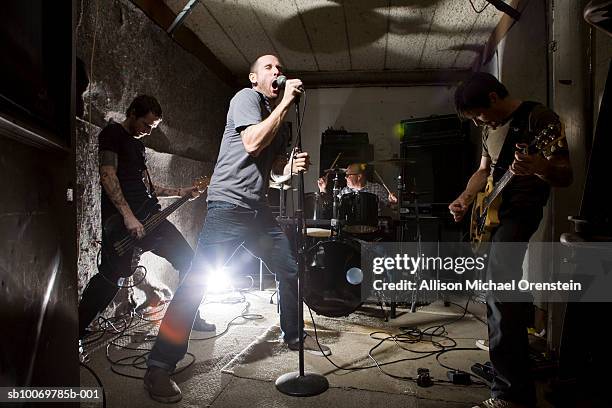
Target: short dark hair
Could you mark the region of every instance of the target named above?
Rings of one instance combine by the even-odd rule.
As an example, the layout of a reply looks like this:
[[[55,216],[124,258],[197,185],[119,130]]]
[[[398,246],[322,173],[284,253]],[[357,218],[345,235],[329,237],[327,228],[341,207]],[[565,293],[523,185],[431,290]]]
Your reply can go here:
[[[253,73],[255,70],[257,66],[258,62],[261,57],[261,56],[258,57],[252,61],[249,67],[249,73]]]
[[[160,118],[162,117],[162,109],[159,103],[155,97],[147,95],[139,95],[132,101],[128,108],[126,112],[126,116],[130,116],[132,113],[137,118],[146,116],[149,112]]]
[[[462,116],[468,111],[480,108],[486,108],[490,107],[490,102],[489,93],[494,92],[502,99],[509,95],[507,88],[494,76],[488,73],[482,72],[478,72],[473,74],[467,79],[459,84],[455,92],[455,107],[459,115]]]

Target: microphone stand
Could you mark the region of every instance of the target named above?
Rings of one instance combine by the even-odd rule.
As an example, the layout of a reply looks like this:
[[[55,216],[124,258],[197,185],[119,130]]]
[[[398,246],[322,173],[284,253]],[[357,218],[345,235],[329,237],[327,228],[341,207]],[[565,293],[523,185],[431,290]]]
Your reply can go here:
[[[318,395],[324,392],[330,387],[327,378],[319,374],[315,373],[305,372],[304,367],[304,330],[302,284],[305,266],[304,252],[305,232],[305,225],[303,209],[304,203],[304,176],[302,171],[300,171],[298,181],[298,196],[297,207],[295,211],[296,223],[296,236],[298,251],[297,259],[298,273],[298,325],[299,347],[299,371],[284,374],[277,378],[275,383],[276,387],[281,393],[292,396],[305,397]],[[299,98],[296,97],[295,101],[297,128],[297,151],[302,152],[301,139],[301,121],[299,105]]]

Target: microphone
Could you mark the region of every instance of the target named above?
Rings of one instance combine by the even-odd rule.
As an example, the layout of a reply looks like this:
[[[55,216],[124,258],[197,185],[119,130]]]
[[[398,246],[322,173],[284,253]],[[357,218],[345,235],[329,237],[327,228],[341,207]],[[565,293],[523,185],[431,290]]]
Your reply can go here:
[[[286,85],[286,83],[288,79],[286,76],[282,75],[281,75],[276,78],[276,85],[278,89],[284,89]],[[304,90],[303,86],[300,86],[298,89],[303,92]]]
[[[283,75],[279,75],[281,76],[277,77],[276,82],[278,89],[284,89],[287,81],[287,77]]]

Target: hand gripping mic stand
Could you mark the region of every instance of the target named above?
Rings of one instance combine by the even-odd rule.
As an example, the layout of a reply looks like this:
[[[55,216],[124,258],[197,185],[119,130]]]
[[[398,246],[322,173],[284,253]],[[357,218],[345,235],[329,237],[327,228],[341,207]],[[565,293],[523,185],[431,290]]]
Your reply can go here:
[[[275,383],[276,387],[281,393],[292,396],[305,397],[318,395],[326,391],[329,387],[328,380],[322,375],[315,373],[305,372],[304,367],[304,334],[302,284],[305,266],[304,251],[305,236],[304,205],[304,176],[302,171],[300,171],[298,181],[298,195],[297,208],[295,209],[296,227],[296,236],[298,252],[297,256],[298,274],[298,315],[299,357],[299,371],[287,373],[278,377]],[[301,121],[298,96],[295,100],[297,128],[297,151],[301,152],[302,148],[301,143]]]

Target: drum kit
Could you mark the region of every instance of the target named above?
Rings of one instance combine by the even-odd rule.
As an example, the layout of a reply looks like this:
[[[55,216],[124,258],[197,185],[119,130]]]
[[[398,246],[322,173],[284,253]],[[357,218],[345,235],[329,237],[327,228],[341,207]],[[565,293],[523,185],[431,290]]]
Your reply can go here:
[[[304,207],[304,215],[306,231],[304,286],[304,302],[317,313],[325,316],[334,317],[346,316],[355,311],[362,303],[361,279],[355,279],[356,274],[361,277],[361,243],[377,241],[395,241],[403,239],[403,233],[395,234],[395,220],[391,217],[379,217],[379,199],[376,194],[358,191],[340,195],[341,188],[340,181],[347,171],[342,168],[333,166],[323,172],[333,180],[333,194],[314,192],[305,194]],[[389,159],[372,162],[372,164],[387,164],[402,167],[416,162],[411,160],[401,159]],[[398,178],[398,197],[406,193],[400,170]],[[295,225],[288,217],[280,216],[279,223],[286,225]],[[379,174],[375,172],[382,185],[390,192]],[[409,192],[412,200],[416,201],[416,193]],[[272,188],[290,189],[279,185]],[[396,308],[392,304],[392,317]]]

